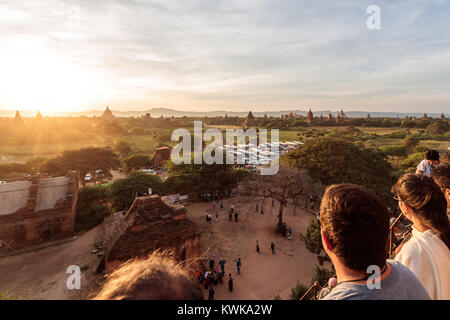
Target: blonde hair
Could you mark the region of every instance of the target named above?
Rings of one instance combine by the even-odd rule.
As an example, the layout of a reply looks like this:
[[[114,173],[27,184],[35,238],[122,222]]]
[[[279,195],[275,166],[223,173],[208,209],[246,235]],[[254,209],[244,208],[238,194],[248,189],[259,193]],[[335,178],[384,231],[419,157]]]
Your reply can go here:
[[[96,300],[203,300],[203,294],[200,288],[195,282],[188,269],[175,261],[171,253],[159,251],[155,251],[146,258],[129,260],[123,264],[108,277],[106,282],[101,290],[93,299]]]

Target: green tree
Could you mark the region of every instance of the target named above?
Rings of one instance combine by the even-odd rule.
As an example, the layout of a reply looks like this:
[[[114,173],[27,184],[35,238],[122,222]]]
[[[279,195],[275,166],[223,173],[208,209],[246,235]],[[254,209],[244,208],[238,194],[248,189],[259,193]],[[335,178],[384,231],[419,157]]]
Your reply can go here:
[[[379,150],[374,148],[367,148],[363,149],[358,147],[353,143],[339,138],[326,137],[312,140],[307,140],[304,145],[285,155],[281,159],[281,163],[293,168],[303,169],[307,169],[310,175],[314,179],[318,179],[323,184],[328,185],[338,183],[351,183],[361,185],[366,187],[387,200],[391,200],[390,188],[394,182],[391,174],[392,170],[390,165],[386,159],[386,155]]]
[[[146,154],[140,153],[136,153],[138,154],[133,154],[129,156],[123,160],[127,169],[128,172],[130,172],[134,169],[138,169],[149,166],[150,164],[150,159],[148,155]]]
[[[312,218],[308,227],[305,235],[301,234],[300,237],[302,242],[303,241],[306,249],[312,253],[316,254],[318,259],[319,264],[322,265],[324,261],[331,261],[323,248],[321,238],[321,232],[319,224],[317,219]]]
[[[403,146],[384,146],[386,147],[381,147],[380,150],[386,154],[386,155],[394,157],[402,157],[407,156],[407,151],[405,147]]]
[[[121,158],[123,158],[129,156],[132,152],[133,150],[131,146],[128,142],[121,140],[117,141],[116,141],[113,147],[113,150],[119,154]]]
[[[449,131],[450,130],[450,126],[445,122],[441,121],[436,121],[426,127],[426,132],[430,134],[434,134],[439,135],[437,134],[442,134]]]
[[[298,282],[295,286],[291,288],[290,300],[298,300],[306,293],[309,288],[302,284]]]
[[[407,158],[400,162],[400,166],[404,171],[406,173],[415,173],[417,166],[424,158],[424,157],[423,153],[416,153],[412,154]]]
[[[415,148],[419,145],[420,141],[417,137],[411,136],[409,136],[405,138],[403,142],[404,147],[409,151],[407,152],[413,152]]]
[[[165,190],[164,184],[158,175],[135,171],[130,174],[127,178],[116,180],[111,186],[111,194],[114,200],[113,205],[116,210],[124,210],[131,206],[135,198],[136,194],[140,196],[148,193],[148,189],[152,188],[152,194],[163,194]]]
[[[107,206],[100,204],[94,204],[96,205],[89,206],[77,211],[75,221],[75,232],[79,232],[83,230],[88,230],[100,224],[104,221],[104,218],[108,216],[110,212]]]
[[[120,168],[120,161],[116,153],[115,153],[109,148],[89,147],[84,149],[63,151],[61,155],[48,161],[43,166],[45,172],[55,175],[65,175],[69,171],[79,171],[80,177],[84,187],[85,185],[84,177],[89,173],[94,174],[96,170],[101,170],[108,180],[112,177],[110,171]]]
[[[170,189],[170,192],[191,193],[201,194],[218,192],[222,193],[237,186],[238,181],[247,174],[241,170],[234,170],[232,165],[224,164],[213,164],[209,165],[205,164],[181,164],[177,165],[172,162],[168,162],[168,169],[169,176],[166,182]]]

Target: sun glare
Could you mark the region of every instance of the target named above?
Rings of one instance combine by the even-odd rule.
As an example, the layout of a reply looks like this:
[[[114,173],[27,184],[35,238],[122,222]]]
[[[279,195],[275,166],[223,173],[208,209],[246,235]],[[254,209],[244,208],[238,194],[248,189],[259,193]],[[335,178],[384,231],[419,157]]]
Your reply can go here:
[[[77,110],[87,103],[89,91],[87,72],[75,65],[69,63],[62,58],[50,52],[39,52],[26,51],[18,53],[1,54],[0,67],[0,86],[2,93],[1,100],[1,104],[10,108],[34,110],[38,109],[48,114],[72,110]]]

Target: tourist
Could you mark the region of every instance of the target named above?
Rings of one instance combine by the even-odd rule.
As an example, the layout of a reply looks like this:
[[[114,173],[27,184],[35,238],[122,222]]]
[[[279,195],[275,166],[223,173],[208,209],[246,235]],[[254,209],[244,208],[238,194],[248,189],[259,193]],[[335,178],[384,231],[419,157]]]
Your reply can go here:
[[[237,269],[237,273],[240,274],[240,270],[242,265],[241,260],[241,258],[239,257],[236,264]]]
[[[233,214],[234,210],[234,204],[231,204],[230,209],[231,207],[231,211]]]
[[[260,253],[260,249],[259,244],[257,239],[256,242],[256,252],[259,253]]]
[[[272,254],[275,254],[275,246],[274,242],[271,242],[271,246]]]
[[[321,203],[319,221],[323,248],[332,261],[335,270],[338,283],[323,299],[328,300],[390,300],[429,299],[427,292],[413,273],[403,265],[393,260],[386,260],[386,245],[389,233],[389,214],[383,202],[376,196],[363,187],[351,184],[330,185],[326,190]],[[369,267],[379,271],[377,277]]]
[[[235,222],[238,222],[238,215],[239,215],[236,211],[234,214]]]
[[[209,269],[212,270],[213,270],[213,269],[215,265],[215,262],[212,258],[209,262]]]
[[[405,174],[398,181],[394,188],[395,197],[404,216],[413,223],[412,236],[401,248],[395,259],[410,269],[421,282],[432,299],[450,300],[450,226],[447,214],[447,202],[443,193],[433,179],[425,175]]]
[[[433,166],[435,166],[439,165],[439,153],[435,150],[428,150],[425,154],[425,159],[421,161],[417,167],[416,174],[420,174],[428,176],[432,175]]]
[[[217,209],[216,211],[216,215],[215,213],[216,221],[217,222],[218,222],[219,216]]]
[[[224,274],[225,270],[225,266],[226,260],[225,260],[222,258],[219,262],[220,268],[221,266],[221,270]]]
[[[442,192],[443,192],[447,202],[447,214],[450,214],[450,164],[445,164],[437,167],[433,170],[432,177],[434,181],[440,188]]]
[[[232,221],[232,217],[233,215],[231,210],[229,213],[229,221]]]
[[[209,283],[209,271],[206,271],[204,277],[204,281],[205,289],[208,289]]]
[[[292,230],[289,226],[288,231],[288,240],[291,240],[292,238]]]
[[[229,291],[232,292],[233,290],[233,279],[231,275],[231,273],[229,274],[228,285]]]
[[[212,202],[212,208],[214,211],[216,207],[216,203],[214,199]]]
[[[208,300],[214,300],[214,296],[215,292],[212,286],[212,284],[209,288],[209,293]]]
[[[262,203],[261,208],[261,214],[265,213],[264,212],[264,206]]]
[[[223,207],[223,202],[221,199],[220,204],[220,209],[223,209],[224,205]]]
[[[206,222],[209,222],[209,213],[207,210],[206,215]]]
[[[183,267],[174,260],[160,252],[155,252],[146,258],[129,260],[122,265],[108,276],[101,290],[93,299],[96,300],[203,300],[203,292],[196,282],[192,279],[191,272]]]

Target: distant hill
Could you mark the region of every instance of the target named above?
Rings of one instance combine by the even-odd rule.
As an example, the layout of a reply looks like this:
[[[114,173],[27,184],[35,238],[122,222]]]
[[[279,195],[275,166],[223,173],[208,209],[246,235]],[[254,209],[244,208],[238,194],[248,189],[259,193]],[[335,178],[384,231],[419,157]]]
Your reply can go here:
[[[152,117],[173,117],[181,117],[185,116],[190,117],[195,116],[202,117],[206,116],[208,117],[225,116],[226,113],[229,117],[246,117],[249,111],[244,111],[238,112],[221,110],[201,112],[197,111],[184,111],[167,108],[153,108],[141,111],[116,111],[112,106],[111,110],[116,117],[135,117],[150,113]],[[346,116],[352,118],[364,118],[369,112],[372,118],[403,118],[406,116],[415,116],[419,118],[423,116],[424,113],[409,113],[387,112],[350,111],[344,111]],[[269,117],[279,117],[283,114],[295,113],[304,116],[307,114],[308,110],[291,110],[269,111],[264,111],[260,112],[251,110],[255,117],[263,117],[265,113]],[[58,116],[88,116],[86,117],[100,116],[104,110],[90,110],[92,111],[74,112],[61,112],[54,115]],[[339,111],[323,110],[319,111],[313,111],[314,116],[320,116],[321,113],[325,118],[330,112],[336,117]],[[14,117],[15,111],[8,110],[4,111],[0,110],[0,117]],[[22,117],[34,117],[37,113],[34,111],[20,111]],[[427,113],[428,116],[434,118],[438,118],[441,113]],[[444,115],[448,118],[450,114],[447,113]]]

